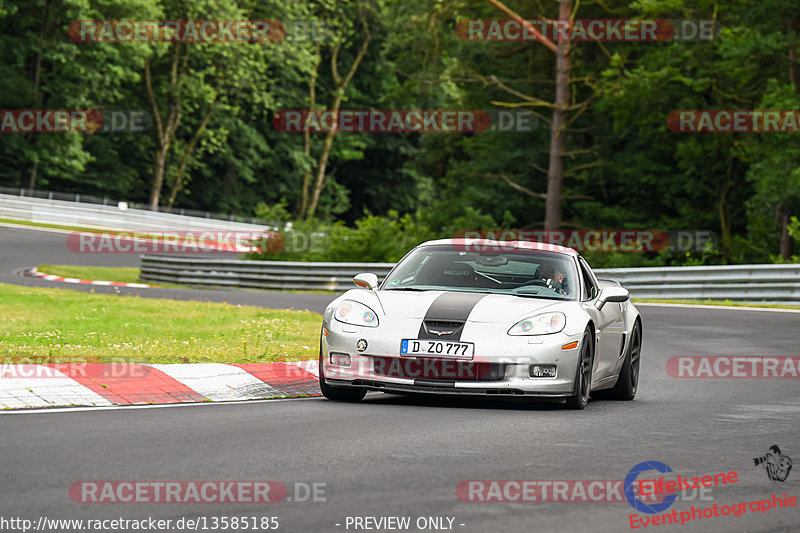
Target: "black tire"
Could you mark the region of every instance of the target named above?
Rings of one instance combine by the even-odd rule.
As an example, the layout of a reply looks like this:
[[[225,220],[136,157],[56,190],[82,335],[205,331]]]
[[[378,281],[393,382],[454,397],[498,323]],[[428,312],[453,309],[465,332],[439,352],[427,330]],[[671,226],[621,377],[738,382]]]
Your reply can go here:
[[[623,363],[616,385],[609,391],[608,398],[614,400],[629,401],[634,399],[637,393],[639,377],[641,354],[641,341],[642,339],[641,328],[637,320],[631,332],[629,345]]]
[[[319,364],[319,385],[323,396],[329,400],[347,402],[360,402],[365,396],[367,391],[361,388],[339,387],[331,386],[325,383],[322,347],[320,347]]]
[[[588,403],[591,391],[592,370],[594,350],[594,339],[591,331],[588,327],[581,342],[580,354],[578,362],[576,366],[575,389],[575,394],[566,398],[566,407],[570,409],[581,410],[585,408]]]

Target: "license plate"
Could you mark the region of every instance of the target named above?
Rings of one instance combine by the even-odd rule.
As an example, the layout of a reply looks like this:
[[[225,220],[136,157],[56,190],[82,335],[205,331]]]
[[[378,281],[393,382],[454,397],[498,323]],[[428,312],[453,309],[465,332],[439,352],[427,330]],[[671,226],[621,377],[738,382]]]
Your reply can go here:
[[[470,343],[450,341],[441,341],[421,339],[404,339],[401,343],[400,355],[465,357],[472,358],[474,353],[474,344]]]

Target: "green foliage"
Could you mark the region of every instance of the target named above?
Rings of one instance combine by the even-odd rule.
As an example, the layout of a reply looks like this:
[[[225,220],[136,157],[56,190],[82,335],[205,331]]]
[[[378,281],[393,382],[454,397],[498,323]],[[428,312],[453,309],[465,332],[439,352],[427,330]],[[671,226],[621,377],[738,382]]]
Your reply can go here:
[[[378,216],[367,213],[355,223],[352,229],[341,222],[327,223],[317,219],[300,220],[281,224],[278,229],[283,237],[284,248],[277,252],[261,252],[248,254],[248,258],[263,260],[357,262],[396,262],[412,248],[420,243],[437,238],[450,238],[465,228],[474,229],[497,229],[491,217],[469,207],[461,216],[450,219],[443,218],[436,209],[420,209],[416,214],[399,215],[397,211],[392,210],[385,216]],[[285,221],[288,213],[284,203],[271,206],[260,205],[257,211],[258,216],[266,220]]]
[[[554,95],[554,55],[538,42],[465,42],[454,31],[457,20],[505,17],[488,2],[425,0],[280,1],[269,0],[0,0],[0,109],[133,109],[152,112],[144,81],[144,62],[149,59],[158,109],[164,114],[179,92],[181,120],[167,154],[162,204],[178,179],[181,160],[208,109],[213,113],[188,158],[175,206],[260,217],[278,223],[288,242],[285,250],[268,258],[285,260],[394,261],[417,242],[477,229],[540,229],[543,223],[550,136],[548,120]],[[612,0],[578,3],[577,18],[716,19],[722,31],[709,42],[573,43],[570,124],[567,132],[562,226],[566,229],[614,229],[711,230],[719,236],[720,248],[688,254],[592,254],[589,261],[598,266],[740,263],[777,260],[782,227],[776,221],[776,211],[800,215],[800,152],[795,135],[770,133],[693,134],[672,132],[665,117],[679,109],[800,109],[800,96],[790,77],[789,55],[800,39],[786,22],[800,16],[797,6],[782,0]],[[343,96],[342,109],[527,109],[541,118],[534,130],[514,133],[339,133],[334,141],[315,220],[296,221],[303,175],[314,169],[324,136],[311,133],[307,150],[304,134],[280,132],[270,124],[278,111],[311,107],[309,86],[316,71],[315,108],[325,109],[336,95],[331,60],[336,55],[342,77],[363,43],[362,14],[373,36],[363,61]],[[36,188],[82,193],[140,202],[147,201],[158,143],[153,129],[145,134],[3,134],[0,138],[0,186],[26,186],[34,176]],[[160,18],[318,20],[326,24],[321,41],[286,38],[276,43],[77,43],[66,37],[70,21],[85,19],[156,19]],[[511,7],[527,18],[557,17],[557,2],[518,0]],[[171,59],[177,50],[181,57],[179,82],[172,87]]]
[[[800,245],[800,219],[797,217],[791,217],[791,221],[787,228],[790,236],[793,239],[795,246]],[[791,255],[788,259],[775,255],[771,256],[771,260],[776,263],[800,263],[800,253]]]
[[[106,295],[51,288],[38,288],[0,284],[0,316],[17,318],[6,323],[0,333],[0,363],[5,364],[22,362],[43,364],[78,362],[194,363],[231,362],[243,363],[313,359],[317,356],[320,316],[312,311],[276,310],[231,304],[146,298],[135,296]]]

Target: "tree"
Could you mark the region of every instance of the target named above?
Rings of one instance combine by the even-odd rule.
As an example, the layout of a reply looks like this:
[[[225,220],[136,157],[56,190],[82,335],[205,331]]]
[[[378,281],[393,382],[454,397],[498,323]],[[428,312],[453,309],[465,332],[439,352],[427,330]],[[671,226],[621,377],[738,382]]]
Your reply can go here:
[[[498,0],[486,0],[523,25],[537,38],[540,43],[556,55],[555,93],[550,124],[551,135],[547,176],[547,192],[545,197],[546,205],[544,227],[546,231],[558,229],[561,223],[562,211],[562,193],[564,173],[564,160],[567,123],[565,116],[569,108],[570,44],[569,40],[561,39],[555,44],[543,35],[533,26]],[[570,0],[559,0],[559,20],[571,22],[574,17]],[[523,95],[502,85],[509,92],[535,105],[541,105],[541,100]],[[518,190],[522,187],[513,183],[509,183]],[[511,181],[506,176],[505,181]]]
[[[274,87],[279,70],[307,69],[310,58],[300,43],[279,40],[275,42],[260,41],[231,43],[201,42],[158,43],[152,46],[152,53],[145,65],[145,85],[154,117],[157,145],[154,159],[149,201],[150,209],[157,209],[162,189],[170,175],[171,181],[168,205],[172,205],[188,179],[187,169],[199,150],[217,151],[225,144],[228,132],[224,128],[208,131],[216,113],[239,114],[244,92],[257,117],[263,118],[275,104]],[[277,2],[258,2],[254,0],[207,0],[186,4],[180,0],[162,0],[166,19],[190,20],[207,19],[232,20],[262,20],[257,17],[281,19],[276,14],[291,16],[306,13],[306,7],[284,6]]]
[[[74,20],[131,17],[135,15],[146,18],[154,13],[154,0],[128,0],[122,3],[110,0],[95,0],[91,4],[78,0],[7,0],[0,4],[0,75],[4,81],[4,90],[0,96],[0,106],[4,109],[68,109],[73,110],[112,109],[126,98],[125,85],[136,82],[144,57],[142,50],[134,47],[120,48],[116,43],[80,43],[69,40],[68,26]],[[74,182],[95,158],[83,146],[89,134],[73,133],[55,135],[35,133],[6,134],[0,150],[0,174],[9,182],[27,189],[48,185],[53,179]],[[114,65],[114,76],[106,76],[97,65]]]
[[[330,60],[328,73],[330,77],[330,104],[327,109],[337,116],[347,91],[367,52],[372,36],[370,28],[370,18],[379,16],[380,2],[356,2],[349,8],[336,6],[335,4],[325,5],[321,11],[329,25],[330,44]],[[326,173],[333,145],[338,133],[337,127],[326,132],[319,148],[314,165],[304,171],[301,186],[300,202],[298,210],[300,218],[313,218],[317,210],[321,193],[326,184]],[[319,81],[319,70],[322,62],[323,46],[318,42],[315,46],[314,67],[308,80],[308,95],[309,111],[316,111],[317,97],[317,85]],[[349,67],[345,67],[344,76],[340,74],[340,62],[342,53],[357,40],[362,41],[350,60]],[[312,157],[312,137],[307,130],[304,134],[304,152],[307,157]],[[349,21],[355,16],[359,22],[352,28]]]

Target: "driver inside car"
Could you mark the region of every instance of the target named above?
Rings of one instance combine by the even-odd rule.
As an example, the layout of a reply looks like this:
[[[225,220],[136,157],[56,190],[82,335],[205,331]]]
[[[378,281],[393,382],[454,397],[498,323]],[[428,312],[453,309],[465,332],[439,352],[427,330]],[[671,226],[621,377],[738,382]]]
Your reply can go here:
[[[541,279],[545,281],[548,288],[554,292],[561,295],[566,295],[565,285],[566,285],[564,274],[552,265],[542,265],[540,272]]]

